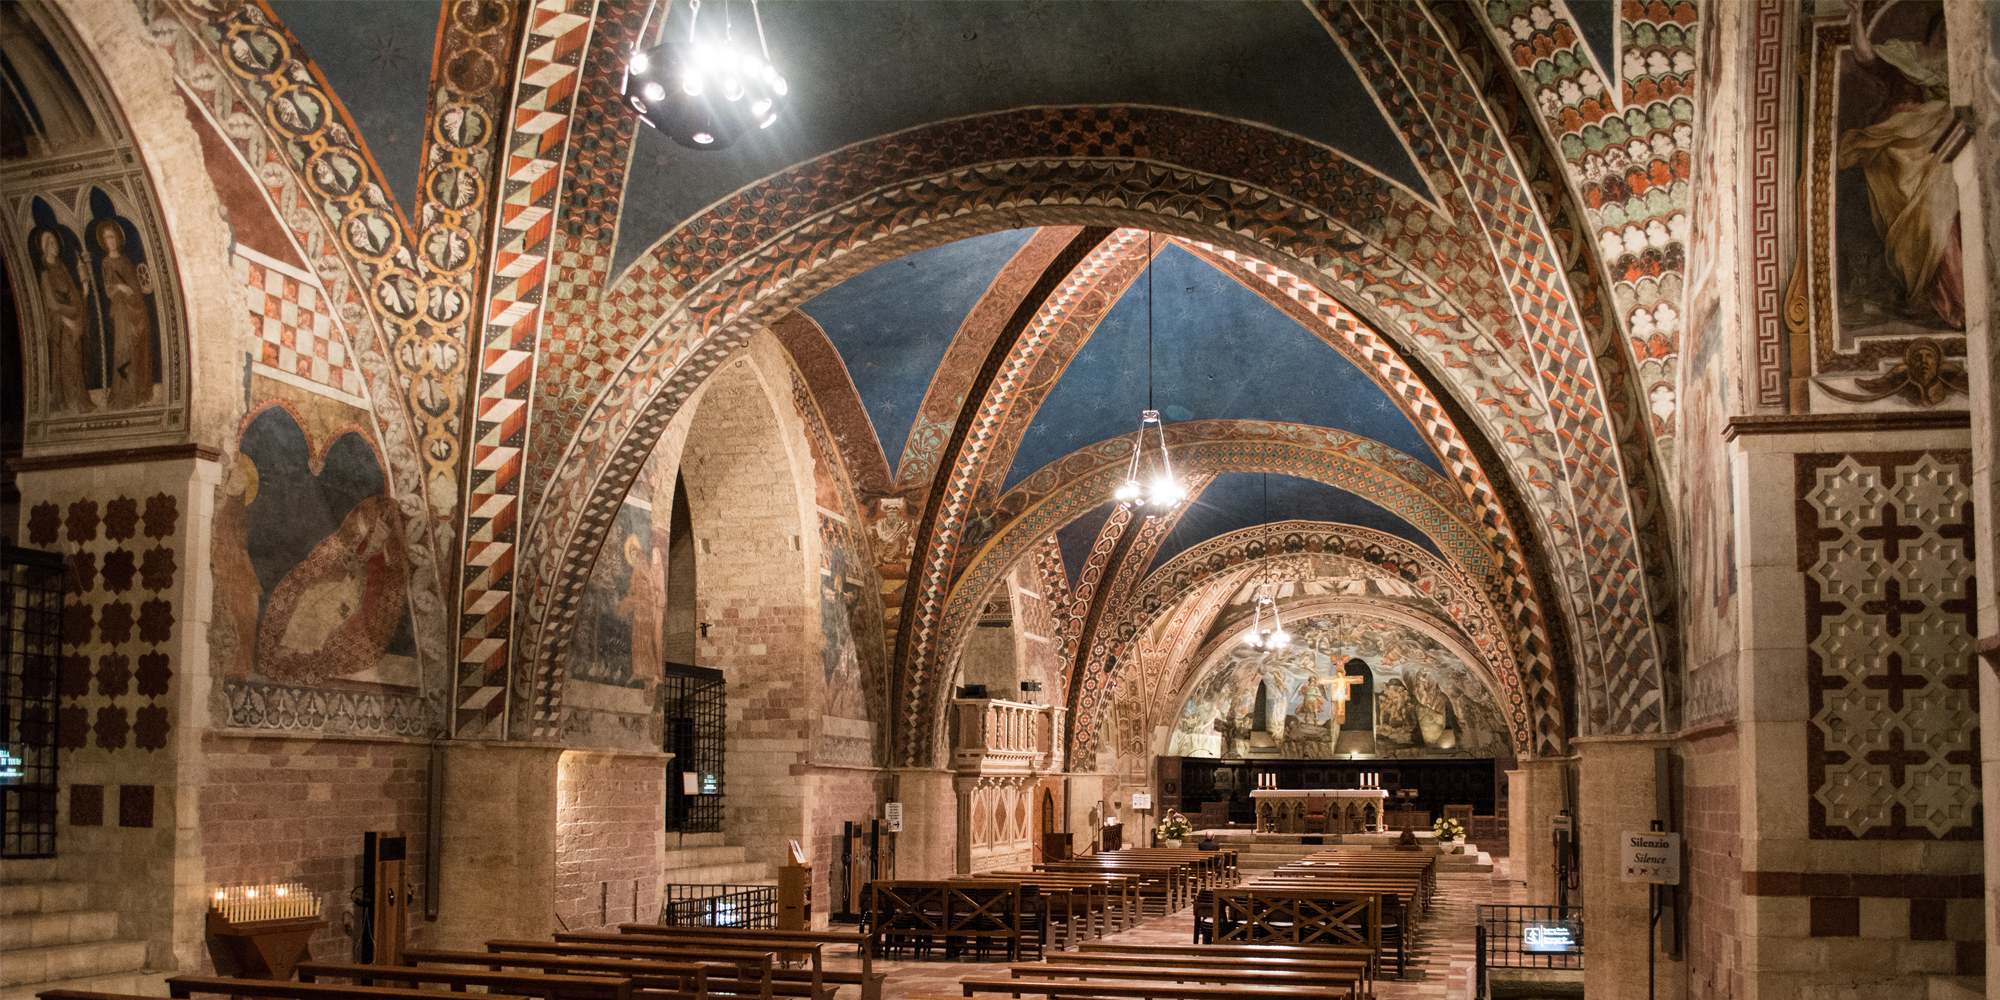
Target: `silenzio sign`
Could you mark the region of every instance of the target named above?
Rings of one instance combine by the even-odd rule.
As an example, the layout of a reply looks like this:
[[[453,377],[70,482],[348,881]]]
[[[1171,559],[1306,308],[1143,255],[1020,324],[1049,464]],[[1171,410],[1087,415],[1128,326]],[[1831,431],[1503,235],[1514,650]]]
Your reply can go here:
[[[1680,884],[1681,834],[1675,833],[1625,831],[1621,836],[1620,845],[1622,881],[1674,885]]]

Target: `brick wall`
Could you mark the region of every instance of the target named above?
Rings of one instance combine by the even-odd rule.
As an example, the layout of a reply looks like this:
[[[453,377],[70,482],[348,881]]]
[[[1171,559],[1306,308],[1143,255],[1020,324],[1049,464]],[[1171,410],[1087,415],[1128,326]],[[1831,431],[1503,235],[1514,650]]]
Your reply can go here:
[[[430,745],[386,739],[242,737],[209,732],[201,738],[207,782],[200,792],[199,819],[207,884],[292,880],[305,883],[325,901],[328,924],[310,943],[315,957],[338,962],[354,954],[352,891],[357,885],[365,831],[398,831],[409,837],[407,873],[416,897],[410,908],[410,945],[429,946],[429,931],[423,920]]]
[[[696,542],[698,620],[709,624],[707,637],[698,641],[698,664],[722,670],[728,680],[728,744],[725,764],[726,832],[756,860],[775,864],[783,860],[787,840],[803,834],[806,818],[804,781],[816,704],[821,635],[817,588],[817,533],[809,530],[801,498],[811,501],[796,457],[807,453],[799,427],[782,425],[772,398],[751,359],[734,363],[712,378],[691,425],[681,461]]]
[[[572,930],[594,930],[621,922],[655,920],[659,910],[658,874],[664,816],[665,771],[662,757],[571,751],[561,755],[557,776],[555,904],[562,926]]]
[[[814,869],[815,920],[822,920],[824,915],[839,909],[839,903],[831,896],[832,876],[840,861],[839,839],[845,822],[866,823],[882,816],[881,803],[886,801],[888,773],[879,769],[815,767],[810,777],[813,789],[809,830],[811,857]]]
[[[1688,994],[1689,1000],[1732,1000],[1743,995],[1742,952],[1738,928],[1738,907],[1741,897],[1741,858],[1740,795],[1736,780],[1737,740],[1733,730],[1683,744],[1687,780],[1683,787],[1687,860],[1686,913]]]

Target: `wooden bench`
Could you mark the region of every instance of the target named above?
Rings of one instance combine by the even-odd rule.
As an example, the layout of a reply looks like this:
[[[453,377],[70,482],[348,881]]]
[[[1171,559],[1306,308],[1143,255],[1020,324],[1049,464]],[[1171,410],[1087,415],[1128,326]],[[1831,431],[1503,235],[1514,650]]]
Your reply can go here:
[[[455,992],[465,992],[467,986],[478,986],[489,992],[545,998],[549,1000],[632,1000],[633,982],[628,978],[538,973],[513,973],[479,970],[424,968],[413,966],[362,965],[321,962],[301,962],[295,968],[301,983],[314,983],[322,977],[344,979],[361,986],[373,985],[376,980],[398,983],[447,985]]]
[[[879,936],[873,932],[830,930],[823,931],[712,927],[690,927],[637,923],[618,924],[619,933],[636,937],[697,943],[711,946],[769,948],[783,955],[786,944],[837,945],[854,944],[861,963],[860,972],[821,970],[821,981],[829,984],[858,986],[863,1000],[880,1000],[886,973],[875,972],[871,965],[879,946]],[[792,971],[780,969],[773,972],[781,979],[789,977]]]
[[[906,880],[876,880],[869,887],[871,929],[882,936],[884,946],[893,948],[905,943],[920,953],[928,951],[934,938],[944,940],[947,957],[955,957],[966,943],[1004,942],[1009,961],[1019,961],[1022,942],[1025,888],[1018,882],[978,882]]]
[[[1091,942],[1084,945],[1077,957],[1083,960],[1103,960],[1113,958],[1124,958],[1169,965],[1190,961],[1213,961],[1258,964],[1277,962],[1334,963],[1359,963],[1362,971],[1360,993],[1370,995],[1379,970],[1379,955],[1369,948],[1331,945],[1199,945],[1189,946],[1128,944],[1108,942]]]
[[[174,976],[164,981],[171,997],[186,1000],[196,994],[220,994],[239,997],[266,998],[270,1000],[436,1000],[439,991],[363,986],[326,984],[200,976]],[[528,1000],[518,995],[498,994],[483,994],[481,1000]]]
[[[1097,919],[1094,936],[1099,937],[1111,932],[1112,913],[1115,908],[1118,931],[1129,930],[1141,921],[1138,891],[1142,876],[1103,871],[1069,872],[1031,869],[996,869],[982,874],[1004,878],[1017,876],[1048,881],[1052,884],[1099,887],[1101,891],[1092,906],[1091,915]]]
[[[960,979],[963,996],[969,997],[984,993],[997,993],[1018,996],[1024,994],[1055,998],[1156,998],[1162,1000],[1326,1000],[1331,994],[1324,989],[1159,982],[1139,982],[1092,980],[1064,981],[1046,979],[1028,980],[977,976]],[[907,1000],[922,1000],[926,998],[911,997]]]
[[[1051,955],[1043,961],[1049,965],[1078,965],[1150,969],[1177,968],[1236,970],[1255,968],[1277,971],[1328,971],[1351,975],[1357,982],[1366,983],[1372,980],[1373,962],[1365,955],[1316,958],[1270,957],[1191,956],[1184,953],[1124,954],[1105,952],[1078,952]]]
[[[696,961],[714,965],[733,966],[737,976],[736,982],[758,982],[760,996],[769,996],[775,990],[777,961],[773,952],[694,945],[685,946],[582,942],[495,939],[485,943],[489,953],[548,954],[578,957],[681,961]],[[721,978],[711,974],[708,978],[713,989],[721,989]],[[616,942],[631,940],[623,935],[596,935]],[[771,984],[770,989],[765,989],[762,984]]]
[[[596,958],[550,954],[502,953],[424,949],[405,949],[402,955],[406,963],[420,965],[470,965],[496,970],[507,968],[529,968],[552,974],[572,974],[579,973],[620,976],[631,979],[634,990],[704,993],[709,965],[696,961],[685,962],[621,958]]]
[[[1116,963],[1091,965],[1068,963],[1011,964],[1010,971],[1016,980],[1062,979],[1171,982],[1178,984],[1195,983],[1234,986],[1270,986],[1322,990],[1326,996],[1354,996],[1361,977],[1356,971],[1337,969],[1277,969],[1260,965],[1239,964],[1228,968],[1167,964],[1144,966]]]

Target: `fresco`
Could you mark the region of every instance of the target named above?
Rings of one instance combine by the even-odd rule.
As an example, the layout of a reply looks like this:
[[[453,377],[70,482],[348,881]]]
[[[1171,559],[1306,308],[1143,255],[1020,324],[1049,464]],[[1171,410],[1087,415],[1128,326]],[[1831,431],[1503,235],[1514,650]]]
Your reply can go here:
[[[578,614],[576,637],[570,650],[569,667],[571,680],[637,692],[644,697],[621,697],[615,692],[597,692],[585,701],[595,707],[634,712],[649,710],[651,689],[662,679],[665,660],[665,613],[672,484],[658,482],[664,462],[656,455],[648,460],[614,520]]]
[[[409,693],[421,689],[406,593],[409,575],[404,514],[388,494],[386,477],[370,435],[354,424],[339,422],[354,415],[336,403],[271,399],[260,402],[243,427],[215,514],[216,617],[210,643],[226,678],[300,686],[326,685]]]
[[[1335,753],[1362,752],[1347,734],[1372,730],[1375,754],[1386,757],[1510,755],[1506,725],[1489,691],[1469,665],[1432,638],[1408,626],[1367,616],[1335,613],[1316,615],[1288,626],[1296,638],[1287,650],[1271,654],[1234,644],[1216,655],[1195,683],[1170,737],[1167,755],[1241,758],[1254,755],[1288,758],[1331,758]],[[1351,689],[1346,719],[1332,722],[1342,731],[1337,745],[1328,718],[1338,712],[1326,686],[1315,681],[1333,676],[1337,666],[1363,682]],[[1257,725],[1260,686],[1265,704],[1261,730]]]
[[[1941,2],[1908,2],[1891,5],[1871,19],[1858,0],[1849,0],[1849,50],[1841,62],[1838,79],[1836,213],[1839,313],[1844,337],[1965,329],[1964,279],[1956,182],[1938,147],[1955,123],[1949,95],[1945,17]]]
[[[4,70],[8,85],[0,94],[0,159],[36,158],[64,152],[99,141],[101,132],[83,90],[63,62],[52,39],[21,4],[0,4],[0,70]]]
[[[862,623],[864,585],[859,573],[860,561],[845,523],[821,513],[820,518],[821,536],[820,597],[823,679],[827,696],[822,714],[834,718],[869,722],[872,717],[859,637],[864,634]]]

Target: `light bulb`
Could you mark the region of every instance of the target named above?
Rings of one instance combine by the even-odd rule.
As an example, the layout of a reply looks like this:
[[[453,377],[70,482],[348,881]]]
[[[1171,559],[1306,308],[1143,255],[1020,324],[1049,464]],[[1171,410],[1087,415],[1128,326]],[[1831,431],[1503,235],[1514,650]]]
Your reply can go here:
[[[630,71],[635,74],[643,74],[647,72],[650,66],[649,57],[643,53],[634,53],[628,63]]]
[[[1119,502],[1126,503],[1131,503],[1139,499],[1142,493],[1141,484],[1133,480],[1128,480],[1117,489],[1114,495]]]
[[[642,92],[648,100],[659,102],[665,99],[666,93],[663,87],[655,82],[647,82],[642,89]]]
[[[744,95],[744,86],[738,78],[732,75],[725,78],[723,83],[722,92],[724,97],[731,102],[741,99]]]
[[[761,98],[751,104],[751,111],[753,115],[761,118],[768,113],[772,105],[772,101],[767,98]]]
[[[703,91],[703,78],[698,70],[690,68],[681,75],[681,88],[688,96],[699,96]]]
[[[716,139],[712,134],[705,132],[696,132],[690,138],[697,143],[705,145],[713,143]]]

